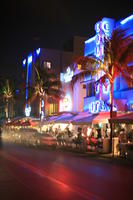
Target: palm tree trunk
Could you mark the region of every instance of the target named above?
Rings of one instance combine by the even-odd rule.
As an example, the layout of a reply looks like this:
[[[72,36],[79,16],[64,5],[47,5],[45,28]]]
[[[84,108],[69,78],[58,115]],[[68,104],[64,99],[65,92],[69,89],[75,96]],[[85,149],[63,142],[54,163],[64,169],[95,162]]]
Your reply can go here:
[[[9,118],[8,113],[8,99],[6,99],[6,110],[5,108],[6,116],[6,120],[8,120],[8,116]]]
[[[41,97],[39,100],[39,110],[40,122],[42,120],[42,116],[41,107]]]
[[[112,124],[113,110],[113,82],[111,82],[110,85],[111,89],[110,90],[110,151],[112,154],[112,142],[113,128]]]

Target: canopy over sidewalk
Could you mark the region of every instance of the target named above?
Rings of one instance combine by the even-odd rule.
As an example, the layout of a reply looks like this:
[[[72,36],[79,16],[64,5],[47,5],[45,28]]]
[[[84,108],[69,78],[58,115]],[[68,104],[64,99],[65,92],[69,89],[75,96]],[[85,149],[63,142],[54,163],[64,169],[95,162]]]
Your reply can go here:
[[[87,112],[88,113],[80,113],[76,116],[73,118],[72,123],[74,125],[82,125],[91,124],[93,119],[94,119],[96,115],[93,115]]]
[[[71,123],[73,119],[76,114],[69,113],[65,113],[61,115],[55,119],[55,123]]]
[[[104,123],[108,123],[108,121],[110,117],[110,112],[99,112],[101,113],[92,114],[88,113],[84,114],[80,113],[82,114],[78,114],[75,118],[74,117],[72,123],[76,125],[76,124],[79,125],[77,124],[81,125],[94,124]]]
[[[108,123],[110,118],[110,112],[102,112],[93,114],[88,112],[87,110],[87,112],[71,113],[72,112],[64,113],[60,114],[56,116],[52,116],[47,120],[44,122],[43,123],[43,124],[58,123],[72,123],[74,125],[84,125],[104,123]],[[119,116],[122,115],[118,113],[117,115]]]
[[[131,113],[127,113],[120,116],[115,117],[111,120],[109,120],[109,122],[116,123],[120,123],[133,124],[133,112]]]
[[[70,123],[75,115],[77,114],[73,113],[67,112],[65,113],[61,113],[55,116],[50,116],[49,119],[44,122],[43,123],[43,124],[58,123]]]
[[[108,119],[110,119],[110,112],[101,112],[96,115],[95,116],[93,120],[92,121],[93,124],[106,123],[108,123]]]

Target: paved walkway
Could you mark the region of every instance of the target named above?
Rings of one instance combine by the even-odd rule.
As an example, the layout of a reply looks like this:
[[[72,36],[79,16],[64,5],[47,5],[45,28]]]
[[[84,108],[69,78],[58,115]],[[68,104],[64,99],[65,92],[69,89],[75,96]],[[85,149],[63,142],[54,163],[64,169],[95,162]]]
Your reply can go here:
[[[76,149],[67,149],[66,147],[64,148],[60,148],[56,150],[61,151],[68,151],[77,153],[80,156],[87,157],[91,157],[93,159],[102,160],[100,161],[110,162],[118,164],[133,166],[133,159],[131,160],[132,159],[128,159],[125,157],[116,156],[111,153],[102,153],[94,151],[83,152],[82,150]]]

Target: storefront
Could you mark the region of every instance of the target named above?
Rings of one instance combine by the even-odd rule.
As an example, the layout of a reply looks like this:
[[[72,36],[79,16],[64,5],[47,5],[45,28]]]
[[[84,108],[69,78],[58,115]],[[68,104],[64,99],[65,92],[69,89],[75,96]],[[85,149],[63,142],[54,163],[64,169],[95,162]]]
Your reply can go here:
[[[120,116],[115,117],[111,120],[108,121],[112,123],[113,123],[115,137],[118,138],[119,138],[119,146],[120,146],[118,150],[118,154],[122,154],[120,155],[128,157],[132,159],[133,159],[133,113],[131,112],[129,112]]]

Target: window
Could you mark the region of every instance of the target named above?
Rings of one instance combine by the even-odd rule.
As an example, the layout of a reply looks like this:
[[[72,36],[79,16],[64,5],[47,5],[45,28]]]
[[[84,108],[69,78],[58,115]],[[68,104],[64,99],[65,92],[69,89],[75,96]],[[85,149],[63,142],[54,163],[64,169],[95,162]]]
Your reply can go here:
[[[43,63],[43,67],[49,69],[51,69],[51,62],[48,62],[44,61]]]
[[[90,97],[95,96],[95,86],[94,82],[90,82],[92,83],[87,84],[87,96]]]
[[[83,89],[86,89],[86,85],[84,83],[83,85]]]
[[[79,70],[81,70],[81,65],[79,63],[77,66],[78,71]]]

